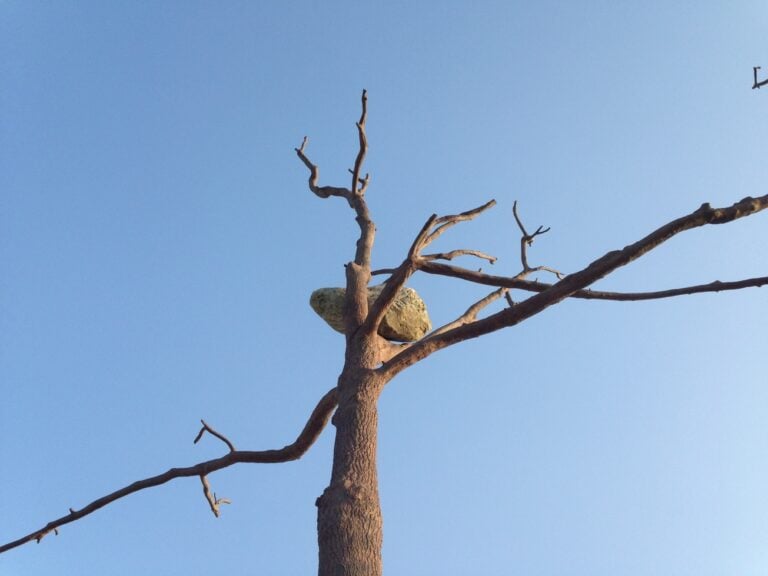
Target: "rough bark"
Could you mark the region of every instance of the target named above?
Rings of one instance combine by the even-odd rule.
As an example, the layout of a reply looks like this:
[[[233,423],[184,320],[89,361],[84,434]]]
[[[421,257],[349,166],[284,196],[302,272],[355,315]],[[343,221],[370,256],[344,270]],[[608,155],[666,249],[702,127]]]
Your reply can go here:
[[[369,366],[361,365],[359,360],[377,356],[369,341],[361,347],[352,345],[353,353],[348,355],[348,362],[338,381],[339,404],[332,421],[336,429],[332,474],[330,484],[317,500],[318,514],[319,576],[380,576],[382,572],[382,558],[381,553],[383,538],[382,516],[379,499],[376,462],[378,418],[377,413],[377,402],[384,380]]]

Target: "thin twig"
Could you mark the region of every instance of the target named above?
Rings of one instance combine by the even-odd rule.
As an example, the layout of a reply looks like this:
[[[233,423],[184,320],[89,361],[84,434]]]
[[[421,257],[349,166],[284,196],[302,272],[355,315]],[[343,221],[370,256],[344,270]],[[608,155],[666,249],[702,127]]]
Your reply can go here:
[[[514,201],[513,206],[513,215],[522,233],[520,241],[520,249],[521,261],[523,269],[523,274],[526,275],[531,272],[542,270],[552,271],[551,269],[544,267],[539,267],[535,270],[529,266],[527,259],[527,248],[532,245],[536,237],[550,231],[549,226],[545,229],[540,225],[533,234],[529,234],[526,230],[517,212],[517,201]],[[553,271],[557,276],[561,278],[561,273]]]
[[[300,147],[294,149],[298,156],[309,170],[310,174],[308,182],[309,189],[316,195],[321,198],[327,198],[331,196],[336,196],[343,197],[348,199],[351,195],[350,189],[328,186],[318,186],[319,174],[319,170],[318,166],[311,162],[304,152],[308,143],[308,137],[305,136]]]
[[[425,240],[423,247],[425,247],[433,242],[449,228],[461,222],[471,220],[478,216],[483,212],[495,206],[496,202],[493,199],[483,205],[471,210],[455,215],[444,216],[436,219],[434,223],[436,227],[432,233]]]
[[[502,297],[507,295],[509,289],[505,288],[501,288],[489,294],[473,304],[460,316],[454,320],[434,330],[422,339],[426,340],[446,332],[451,329],[468,324],[475,321],[479,312],[495,301]]]
[[[757,75],[757,71],[761,69],[761,68],[761,66],[753,67],[754,82],[752,88],[753,89],[758,89],[762,86],[768,84],[768,79],[758,82]]]
[[[452,260],[457,257],[467,255],[476,257],[487,261],[491,264],[493,264],[497,261],[496,257],[484,253],[476,250],[462,249],[460,250],[453,250],[448,252],[423,255],[422,254],[421,259],[426,261],[439,260]]]
[[[221,499],[218,498],[215,493],[211,494],[209,483],[206,475],[200,475],[201,482],[203,486],[203,491],[206,498],[213,513],[216,517],[220,516],[219,504],[231,504],[230,500],[225,498]]]
[[[362,166],[367,150],[367,138],[365,130],[365,124],[367,116],[367,91],[364,89],[361,96],[361,105],[362,109],[360,119],[357,123],[359,142],[359,148],[352,173],[352,189],[357,195],[361,196],[364,194],[368,184],[369,178],[367,174],[362,180],[362,184],[358,188]]]
[[[222,434],[218,432],[208,425],[205,421],[201,419],[202,427],[193,442],[196,444],[202,438],[203,434],[207,431],[212,435],[218,438],[226,444],[229,448],[230,452],[235,452],[236,450],[234,446],[230,440]]]

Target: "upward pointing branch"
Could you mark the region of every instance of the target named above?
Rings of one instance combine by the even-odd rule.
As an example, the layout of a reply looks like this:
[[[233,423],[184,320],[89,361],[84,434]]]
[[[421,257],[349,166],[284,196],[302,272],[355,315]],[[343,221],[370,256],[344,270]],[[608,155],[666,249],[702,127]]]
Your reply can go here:
[[[758,77],[757,79],[758,73],[756,72],[762,68],[759,66],[753,68],[754,82],[752,88],[753,89],[758,89],[762,86],[768,84],[768,79],[758,82]]]
[[[381,369],[390,378],[409,366],[437,351],[456,343],[481,336],[519,323],[585,288],[619,268],[639,258],[681,232],[709,224],[723,224],[750,215],[768,208],[768,194],[757,198],[747,197],[729,207],[713,209],[707,202],[692,213],[669,222],[640,240],[622,249],[609,252],[580,271],[568,276],[541,292],[514,306],[477,321],[463,325],[415,343],[384,364]]]

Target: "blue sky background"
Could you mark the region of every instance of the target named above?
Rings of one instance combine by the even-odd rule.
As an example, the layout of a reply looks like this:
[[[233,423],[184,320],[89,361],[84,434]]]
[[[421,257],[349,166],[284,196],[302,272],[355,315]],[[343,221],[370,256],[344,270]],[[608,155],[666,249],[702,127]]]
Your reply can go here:
[[[530,262],[573,272],[605,252],[625,245],[707,201],[720,206],[764,192],[768,93],[751,89],[753,65],[768,67],[768,8],[764,2],[32,2],[4,0],[0,4],[0,467],[0,540],[9,541],[132,481],[223,454],[223,446],[210,438],[192,445],[202,417],[245,449],[274,448],[292,441],[319,397],[333,386],[343,359],[343,337],[331,331],[307,306],[312,289],[343,283],[343,263],[352,257],[356,226],[346,203],[315,198],[306,188],[306,172],[292,150],[307,135],[324,184],[346,185],[354,158],[360,90],[369,89],[369,204],[378,226],[374,266],[395,265],[428,215],[455,213],[497,198],[496,209],[442,237],[440,248],[477,248],[499,256],[494,272],[513,275],[519,268],[511,202],[518,200],[526,224],[553,228],[532,247]],[[765,371],[767,291],[754,290],[646,303],[566,302],[513,329],[439,353],[395,379],[381,399],[380,477],[385,526],[385,570],[388,575],[765,575],[768,571],[768,379]],[[329,428],[305,458],[292,464],[240,466],[210,476],[214,491],[233,500],[218,520],[211,515],[196,479],[181,480],[125,499],[43,540],[0,557],[2,575],[313,574],[316,565],[315,500],[329,480],[333,431]],[[688,233],[598,285],[617,290],[655,289],[768,274],[768,214]],[[451,319],[487,291],[447,279],[418,276],[410,284],[423,294],[436,325]]]

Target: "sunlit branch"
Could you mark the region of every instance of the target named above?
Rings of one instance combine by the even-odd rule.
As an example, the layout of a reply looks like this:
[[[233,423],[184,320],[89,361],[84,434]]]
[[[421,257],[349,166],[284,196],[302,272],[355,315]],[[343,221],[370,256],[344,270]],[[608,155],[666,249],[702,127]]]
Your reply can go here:
[[[427,340],[418,342],[394,357],[382,366],[382,370],[388,377],[392,377],[409,366],[437,351],[457,343],[515,325],[539,313],[548,307],[569,297],[623,266],[639,258],[681,232],[709,224],[724,224],[768,208],[768,194],[757,198],[747,197],[729,207],[713,209],[707,202],[690,214],[669,222],[640,240],[619,250],[610,251],[580,271],[566,277],[524,301],[477,321],[454,328]]]
[[[58,532],[58,528],[80,519],[113,502],[139,491],[164,484],[176,478],[200,476],[206,498],[215,514],[218,515],[218,504],[229,503],[224,499],[218,499],[210,493],[206,478],[208,474],[238,463],[280,463],[299,459],[315,442],[326,425],[337,404],[336,387],[323,396],[316,406],[303,429],[294,442],[280,449],[260,451],[240,451],[232,450],[225,456],[187,467],[171,469],[162,474],[138,481],[98,499],[78,510],[70,508],[68,514],[50,522],[40,529],[0,547],[2,553],[32,541],[39,541],[49,532]],[[204,425],[204,429],[213,434],[211,428]]]

